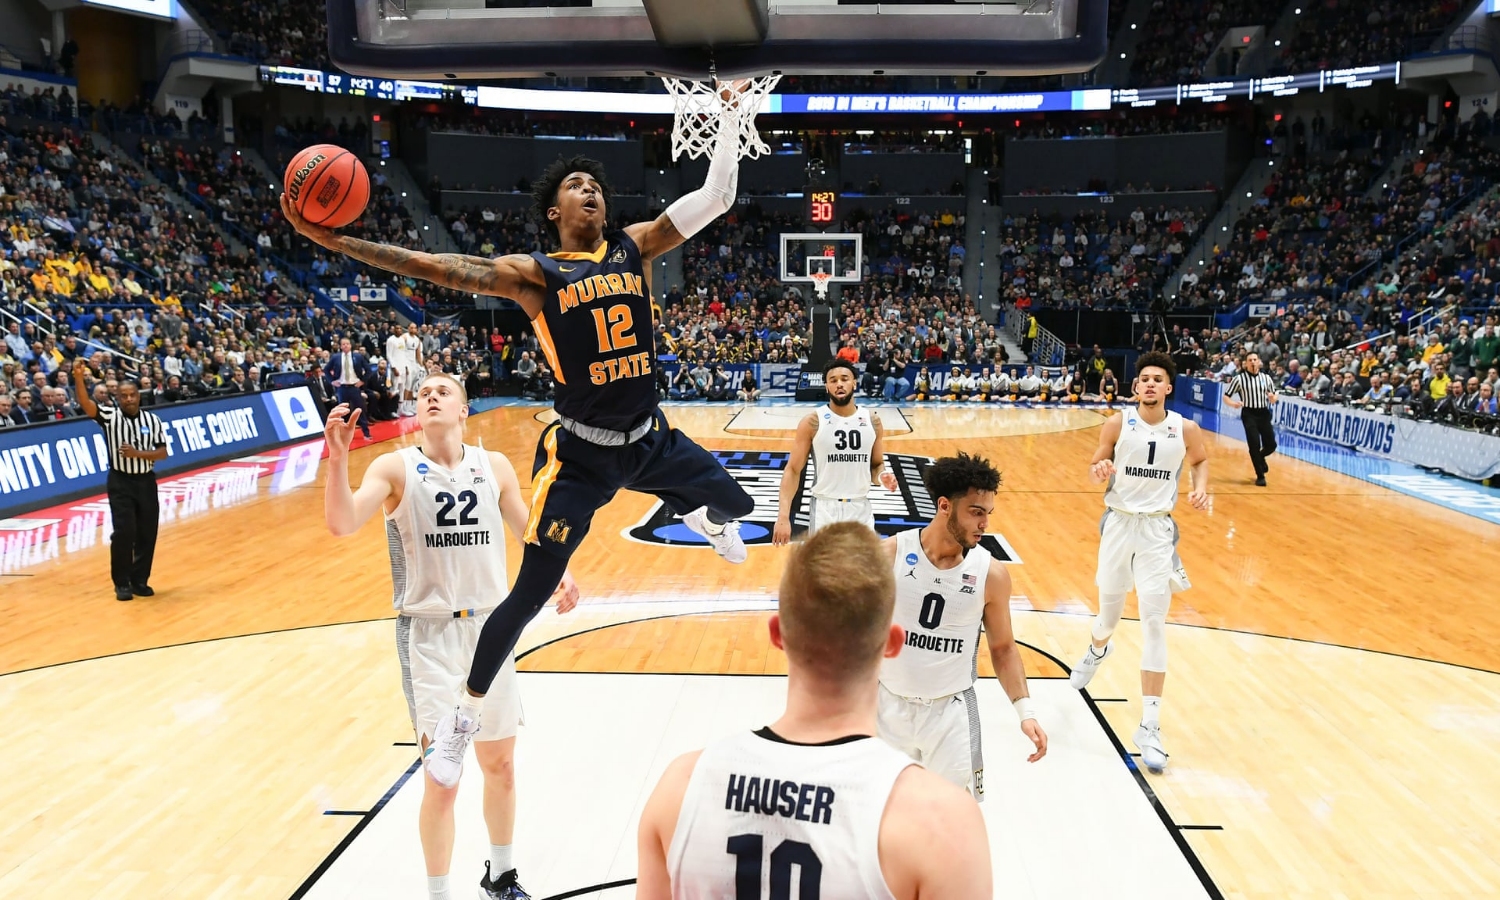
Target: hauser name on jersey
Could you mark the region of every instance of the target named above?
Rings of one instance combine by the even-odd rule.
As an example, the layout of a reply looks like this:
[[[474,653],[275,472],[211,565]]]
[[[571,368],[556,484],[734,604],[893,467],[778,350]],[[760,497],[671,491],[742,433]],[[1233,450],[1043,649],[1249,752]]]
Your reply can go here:
[[[728,777],[725,809],[740,813],[757,813],[819,824],[830,824],[835,793],[831,787],[758,776],[748,776],[731,773]]]

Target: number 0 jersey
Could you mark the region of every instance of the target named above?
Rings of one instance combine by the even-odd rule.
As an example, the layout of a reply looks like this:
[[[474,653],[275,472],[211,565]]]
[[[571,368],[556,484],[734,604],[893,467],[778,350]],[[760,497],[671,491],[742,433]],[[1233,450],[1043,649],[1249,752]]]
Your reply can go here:
[[[481,448],[464,444],[462,461],[454,470],[443,469],[424,455],[418,446],[396,451],[405,468],[405,486],[400,503],[385,517],[393,580],[393,605],[402,615],[447,618],[466,611],[481,612],[494,608],[508,594],[504,524],[499,507],[499,489],[486,452]]]
[[[556,380],[554,408],[559,415],[590,426],[628,432],[651,416],[657,406],[653,315],[640,252],[633,240],[622,231],[608,232],[594,253],[531,253],[545,274],[544,307],[532,324]]]
[[[894,568],[896,595],[893,621],[906,630],[906,643],[897,657],[882,660],[880,681],[890,692],[907,698],[936,699],[956,694],[972,687],[977,678],[977,650],[984,609],[984,591],[992,557],[988,550],[977,546],[968,552],[958,567],[939,569],[928,560],[920,542],[921,528],[898,532]]]
[[[1169,512],[1174,508],[1178,492],[1178,482],[1186,455],[1183,417],[1178,413],[1168,411],[1162,422],[1152,426],[1142,419],[1137,408],[1132,407],[1122,412],[1123,420],[1113,459],[1115,470],[1105,494],[1105,504],[1112,509],[1135,514],[1156,514]]]
[[[854,416],[845,417],[837,414],[827,404],[816,413],[817,427],[812,443],[815,479],[811,493],[816,498],[843,500],[864,499],[870,494],[871,454],[876,438],[871,412],[856,409]]]
[[[685,793],[666,860],[674,899],[815,897],[824,900],[893,900],[880,868],[878,849],[880,823],[895,780],[914,761],[875,737],[855,737],[820,745],[790,744],[764,729],[759,732],[742,732],[707,747],[698,758]]]

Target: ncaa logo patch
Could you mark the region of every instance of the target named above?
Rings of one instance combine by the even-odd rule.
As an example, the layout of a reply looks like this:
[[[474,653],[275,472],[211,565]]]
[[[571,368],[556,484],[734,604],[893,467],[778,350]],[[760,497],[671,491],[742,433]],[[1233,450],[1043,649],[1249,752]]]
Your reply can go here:
[[[905,563],[908,565],[915,566],[918,561],[918,556],[914,553],[909,553],[905,558]]]
[[[712,452],[723,467],[751,496],[756,504],[750,515],[741,520],[740,535],[746,545],[770,545],[777,516],[781,477],[791,454],[781,451],[717,450]],[[893,492],[874,484],[868,494],[877,533],[884,537],[927,524],[936,513],[936,506],[922,482],[921,473],[931,461],[930,457],[887,453],[887,468],[897,476],[898,490]],[[658,500],[637,524],[621,532],[627,540],[650,544],[708,548],[705,539],[686,527],[675,513]],[[808,520],[807,508],[814,476],[811,465],[804,470],[804,480],[792,503],[796,511],[792,518],[794,537],[804,536]],[[980,544],[1003,562],[1020,562],[1004,538],[987,534]],[[917,562],[914,554],[909,554],[912,566]]]

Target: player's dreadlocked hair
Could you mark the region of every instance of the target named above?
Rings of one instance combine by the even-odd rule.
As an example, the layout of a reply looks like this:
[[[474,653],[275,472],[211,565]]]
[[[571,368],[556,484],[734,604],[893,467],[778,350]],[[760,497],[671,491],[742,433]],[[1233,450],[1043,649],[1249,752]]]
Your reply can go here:
[[[576,156],[568,158],[557,158],[533,184],[532,191],[534,214],[550,235],[554,244],[560,243],[560,234],[556,223],[547,218],[548,209],[558,205],[558,194],[565,179],[574,172],[585,172],[598,183],[602,196],[606,216],[611,212],[613,192],[601,162],[584,156]]]
[[[1001,484],[1001,473],[984,458],[960,452],[956,455],[939,459],[927,467],[923,474],[923,480],[930,495],[934,500],[945,497],[952,502],[964,496],[971,490],[995,492]]]

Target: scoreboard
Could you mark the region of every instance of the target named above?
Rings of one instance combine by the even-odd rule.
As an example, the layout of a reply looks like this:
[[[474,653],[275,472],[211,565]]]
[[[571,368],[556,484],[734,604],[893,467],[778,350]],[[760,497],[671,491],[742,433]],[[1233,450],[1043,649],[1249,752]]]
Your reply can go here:
[[[837,209],[837,192],[832,190],[809,189],[807,193],[807,220],[810,225],[816,227],[827,227],[836,224],[838,220]]]

